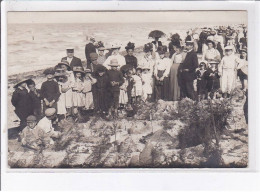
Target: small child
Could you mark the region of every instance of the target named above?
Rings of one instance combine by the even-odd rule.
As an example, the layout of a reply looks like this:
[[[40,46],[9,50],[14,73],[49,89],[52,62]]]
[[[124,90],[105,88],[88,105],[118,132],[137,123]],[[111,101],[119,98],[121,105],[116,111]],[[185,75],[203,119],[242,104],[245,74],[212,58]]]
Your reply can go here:
[[[209,97],[212,99],[217,97],[217,94],[220,88],[220,82],[219,78],[217,65],[219,64],[215,63],[211,62],[213,63],[210,63],[210,67],[208,68],[208,72],[207,89],[208,94],[209,92]]]
[[[123,74],[124,78],[124,82],[120,87],[120,92],[119,101],[120,107],[121,109],[125,108],[125,107],[128,102],[128,97],[127,93],[128,81],[126,77],[127,77],[127,74],[125,73]]]
[[[132,102],[134,103],[136,102],[140,102],[143,90],[142,87],[143,87],[142,74],[142,70],[141,68],[137,68],[136,70],[136,74],[133,74],[132,77],[134,81],[134,83],[132,91]]]
[[[152,92],[152,81],[153,83],[152,74],[150,72],[150,68],[148,66],[144,66],[143,69],[142,75],[143,85],[143,97],[144,101],[148,100],[147,101],[151,100]]]
[[[61,132],[57,131],[55,131],[53,126],[53,122],[56,121],[56,109],[54,108],[47,108],[45,111],[45,117],[44,117],[38,122],[37,126],[36,126],[38,130],[42,130],[46,140],[49,140],[45,143],[47,147],[51,146],[55,143],[54,142],[52,138],[58,138],[61,134]]]
[[[96,75],[96,79],[97,81],[95,85],[96,93],[96,105],[95,109],[97,113],[107,114],[108,110],[108,100],[107,98],[108,94],[109,81],[108,77],[106,73],[107,69],[103,66],[99,66],[97,69]]]
[[[237,73],[237,67],[240,62],[240,60],[233,52],[233,48],[234,47],[228,46],[226,47],[225,48],[225,55],[222,59],[218,67],[218,71],[220,76],[220,81],[221,91],[223,95],[224,98],[229,98],[232,92],[236,85]]]
[[[110,111],[109,111],[112,115],[113,116],[117,117],[118,113],[119,102],[120,88],[124,82],[124,80],[122,72],[117,69],[119,65],[117,59],[112,59],[110,62],[109,66],[111,66],[111,69],[107,72],[110,85],[109,90],[110,88],[111,99],[112,103],[111,104]]]
[[[72,86],[72,91],[73,109],[73,114],[76,118],[77,121],[77,117],[81,109],[84,107],[85,103],[84,104],[85,98],[84,100],[85,95],[82,92],[84,88],[83,83],[83,78],[85,73],[82,67],[75,67],[73,70],[75,78],[75,81]]]
[[[26,125],[26,119],[29,115],[33,114],[32,107],[32,103],[31,98],[26,88],[26,83],[30,80],[26,79],[25,79],[19,75],[17,76],[16,85],[14,85],[15,90],[13,93],[11,101],[13,106],[15,107],[15,112],[19,119],[20,119],[20,123],[21,129],[25,127]]]
[[[58,119],[59,121],[63,119],[65,119],[67,111],[66,110],[66,95],[65,95],[67,90],[66,83],[67,79],[68,79],[64,71],[59,73],[56,72],[54,76],[56,79],[59,86],[59,89],[61,94],[57,102],[57,113]]]
[[[92,85],[96,83],[97,81],[96,79],[92,77],[91,72],[91,70],[90,69],[86,69],[85,72],[85,76],[83,86],[83,90],[82,92],[85,96],[84,110],[93,110],[94,108],[93,96],[92,91]]]
[[[198,100],[200,101],[206,99],[207,95],[207,81],[208,75],[207,66],[207,62],[205,61],[201,61],[203,62],[200,62],[198,70],[196,71],[197,79],[197,86]]]
[[[129,68],[126,72],[127,77],[126,78],[126,79],[128,83],[127,90],[127,92],[129,103],[128,102],[129,105],[133,103],[132,100],[132,92],[134,84],[134,80],[132,76],[133,76],[134,70],[130,69]]]
[[[42,102],[41,97],[40,90],[36,89],[35,84],[36,83],[32,80],[31,80],[27,82],[27,86],[29,89],[29,95],[31,98],[32,104],[33,114],[38,120],[41,119],[42,115]]]
[[[27,117],[27,125],[20,134],[20,135],[22,146],[24,146],[31,149],[35,150],[39,150],[41,145],[43,145],[43,141],[42,143],[43,137],[43,131],[36,127],[37,121],[37,120],[36,116],[32,115],[31,115]]]
[[[50,68],[45,70],[44,73],[46,75],[47,81],[43,82],[41,88],[41,92],[44,103],[43,104],[43,111],[44,111],[48,108],[53,108],[57,109],[57,102],[59,98],[60,94],[59,86],[57,82],[53,80],[55,72],[54,69]]]

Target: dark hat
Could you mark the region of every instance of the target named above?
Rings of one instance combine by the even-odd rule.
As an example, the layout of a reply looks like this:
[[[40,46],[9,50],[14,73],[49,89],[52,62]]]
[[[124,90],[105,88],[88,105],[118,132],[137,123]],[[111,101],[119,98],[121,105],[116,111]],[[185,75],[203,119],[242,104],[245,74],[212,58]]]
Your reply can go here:
[[[75,66],[73,69],[73,72],[79,72],[83,74],[85,74],[83,67],[79,66]]]
[[[55,72],[54,68],[49,68],[45,70],[44,70],[43,74],[46,75],[50,74],[53,75],[55,74]]]
[[[240,48],[240,53],[244,52],[247,53],[247,48],[245,47],[241,49]]]
[[[215,42],[211,40],[208,39],[206,42],[207,46],[210,42],[211,43],[213,44],[213,47],[215,47]]]
[[[153,51],[153,47],[152,43],[148,43],[144,45],[144,50],[143,48],[144,52],[148,52]]]
[[[126,50],[131,49],[133,49],[134,51],[135,45],[134,43],[129,42],[125,48]]]
[[[101,65],[99,66],[98,66],[96,71],[99,72],[106,72],[107,69],[105,69],[107,68],[102,65]]]
[[[37,118],[33,115],[31,115],[27,117],[26,121],[29,122],[36,122],[37,120]]]
[[[136,71],[140,70],[142,73],[142,68],[141,67],[137,67],[136,70]]]
[[[68,48],[65,50],[69,53],[74,53],[74,48]]]
[[[61,60],[63,61],[59,62],[57,66],[60,67],[62,65],[66,65],[69,71],[71,70],[71,68],[68,61],[66,60]]]
[[[20,84],[25,83],[26,83],[30,80],[32,79],[30,79],[26,78],[28,79],[24,78],[24,76],[23,76],[19,74],[18,74],[16,78],[16,85],[15,83],[14,88],[17,88]]]
[[[97,60],[98,58],[98,54],[96,53],[90,53],[90,60],[93,61]]]
[[[99,51],[102,51],[106,50],[102,41],[98,41],[97,46],[97,47]]]

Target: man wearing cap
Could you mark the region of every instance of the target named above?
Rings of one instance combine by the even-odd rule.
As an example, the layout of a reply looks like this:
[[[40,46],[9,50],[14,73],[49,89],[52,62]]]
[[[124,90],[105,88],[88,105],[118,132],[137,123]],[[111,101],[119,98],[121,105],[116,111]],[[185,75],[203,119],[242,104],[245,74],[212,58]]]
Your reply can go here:
[[[51,137],[58,137],[60,136],[60,132],[56,131],[54,131],[53,125],[52,123],[55,119],[56,121],[56,109],[54,108],[49,108],[45,110],[45,117],[44,117],[38,122],[37,127],[38,128],[44,132],[46,134]]]
[[[87,43],[85,47],[85,55],[87,60],[87,64],[90,64],[91,62],[90,53],[96,53],[96,48],[94,44],[95,43],[95,39],[92,37],[87,37],[86,40],[87,38]]]
[[[27,117],[26,122],[27,120],[27,125],[20,134],[21,141],[22,145],[28,148],[34,149],[35,150],[39,150],[41,145],[43,145],[44,141],[43,143],[44,138],[44,134],[42,130],[36,127],[37,121],[36,117],[33,115],[31,115]]]
[[[196,78],[196,72],[195,72],[198,67],[198,61],[197,54],[194,52],[193,47],[193,42],[191,41],[187,41],[186,43],[187,53],[185,58],[183,62],[179,67],[180,72],[180,83],[181,95],[183,98],[187,97],[193,100],[195,100],[196,99],[194,90],[193,83]]]
[[[112,113],[116,113],[114,114],[117,115],[117,110],[119,106],[119,99],[120,91],[120,87],[124,82],[123,74],[118,70],[117,69],[119,65],[117,59],[112,59],[110,62],[109,66],[111,66],[111,69],[107,71],[108,76],[108,80],[110,84],[109,91],[110,89],[111,99],[111,108],[110,112]]]
[[[231,93],[235,87],[236,85],[237,74],[237,70],[238,64],[240,64],[241,63],[239,58],[233,53],[233,47],[231,46],[226,46],[225,49],[225,54],[226,54],[222,59],[218,67],[218,71],[220,76],[220,84],[222,93],[224,98],[228,97],[229,98]]]
[[[26,125],[26,119],[29,115],[33,114],[32,103],[32,101],[26,88],[27,82],[31,79],[26,79],[20,75],[18,75],[16,79],[16,83],[14,86],[15,91],[13,93],[11,100],[12,104],[15,108],[15,112],[16,114],[20,120],[20,124],[22,128]]]
[[[126,65],[126,61],[124,56],[123,58],[123,56],[119,54],[119,50],[121,47],[119,44],[115,43],[114,44],[113,43],[111,47],[112,51],[112,55],[107,58],[103,65],[108,69],[110,69],[110,65],[109,65],[111,60],[116,59],[118,62],[118,68],[120,68],[125,65]]]
[[[82,68],[82,63],[81,59],[78,58],[74,56],[74,48],[68,48],[66,49],[67,53],[67,57],[63,57],[61,60],[61,61],[65,60],[68,61],[69,64],[71,69],[72,69],[76,66],[81,66]]]

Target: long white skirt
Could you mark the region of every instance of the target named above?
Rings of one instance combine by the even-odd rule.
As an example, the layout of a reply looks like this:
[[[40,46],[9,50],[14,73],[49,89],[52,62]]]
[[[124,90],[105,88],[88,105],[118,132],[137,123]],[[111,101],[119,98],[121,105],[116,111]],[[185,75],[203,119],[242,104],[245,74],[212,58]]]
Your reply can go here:
[[[221,90],[224,93],[229,93],[229,95],[236,86],[236,80],[237,76],[236,75],[236,71],[233,69],[223,69],[222,75],[220,80]]]
[[[127,104],[128,102],[128,97],[127,92],[121,89],[120,88],[119,102],[121,104]]]
[[[88,109],[94,109],[93,96],[92,92],[89,92],[85,94],[85,108]]]
[[[81,93],[75,92],[73,90],[72,94],[73,106],[76,107],[84,107],[85,105],[85,96],[84,94],[80,92]]]
[[[72,93],[72,89],[68,90],[65,94],[65,98],[66,108],[71,108],[73,106]]]
[[[65,98],[65,93],[61,93],[61,94],[57,102],[57,114],[64,115],[62,114],[66,114],[66,105],[65,101],[66,103]]]

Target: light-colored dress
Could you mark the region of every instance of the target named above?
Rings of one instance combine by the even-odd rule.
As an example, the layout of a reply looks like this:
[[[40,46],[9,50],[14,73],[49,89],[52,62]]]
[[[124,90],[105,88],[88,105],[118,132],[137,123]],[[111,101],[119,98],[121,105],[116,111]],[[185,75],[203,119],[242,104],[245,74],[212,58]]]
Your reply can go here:
[[[66,76],[68,77],[67,83],[66,81],[63,85],[63,88],[70,88],[65,94],[65,100],[66,108],[71,108],[73,106],[72,95],[72,90],[71,88],[74,82],[75,82],[75,78],[73,73],[72,71],[68,71],[66,72],[70,75]]]
[[[133,75],[132,78],[134,79],[134,83],[132,91],[132,97],[141,96],[142,96],[142,81],[141,77],[137,75]]]
[[[178,70],[180,63],[182,63],[184,59],[184,53],[174,53],[173,57],[172,55],[172,60],[173,62],[170,69],[170,73],[169,78],[170,76],[169,91],[169,96],[170,100],[171,100],[175,101],[180,100],[180,88],[178,82]]]
[[[219,51],[217,49],[211,48],[212,49],[208,49],[203,53],[202,60],[205,60],[209,62],[212,61],[216,61],[221,59],[221,57]]]
[[[237,67],[240,62],[240,59],[235,55],[233,54],[229,56],[224,56],[219,65],[218,70],[219,74],[221,75],[220,82],[221,91],[224,93],[226,93],[226,92],[230,94],[235,87],[236,87],[237,71]]]
[[[149,68],[151,74],[153,74],[155,64],[155,60],[151,58],[153,57],[152,56],[146,57],[145,56],[141,58],[140,61],[138,59],[138,68],[142,68],[147,67]]]
[[[83,81],[77,78],[75,78],[75,82],[73,83],[72,90],[72,96],[73,106],[76,107],[83,107],[85,104],[85,96],[82,92],[83,88],[84,88],[83,83]]]
[[[142,78],[143,82],[144,82],[142,87],[143,89],[143,99],[146,100],[148,95],[151,95],[152,93],[152,87],[153,81],[152,74],[149,72],[145,73],[144,71],[142,74]]]
[[[128,102],[127,88],[128,86],[128,79],[127,81],[125,77],[124,79],[124,83],[120,86],[120,88],[119,103],[122,104],[127,104]]]
[[[58,82],[59,86],[59,88],[61,95],[60,95],[58,100],[57,103],[57,114],[61,115],[65,115],[67,113],[66,108],[66,93],[64,93],[61,91],[63,87],[64,84],[66,88],[67,87],[66,84],[67,83]]]
[[[92,90],[92,85],[96,83],[97,80],[95,79],[92,80],[88,78],[84,80],[83,87],[83,91],[82,91],[85,96],[85,101],[84,103],[85,109],[94,109],[93,95]]]

